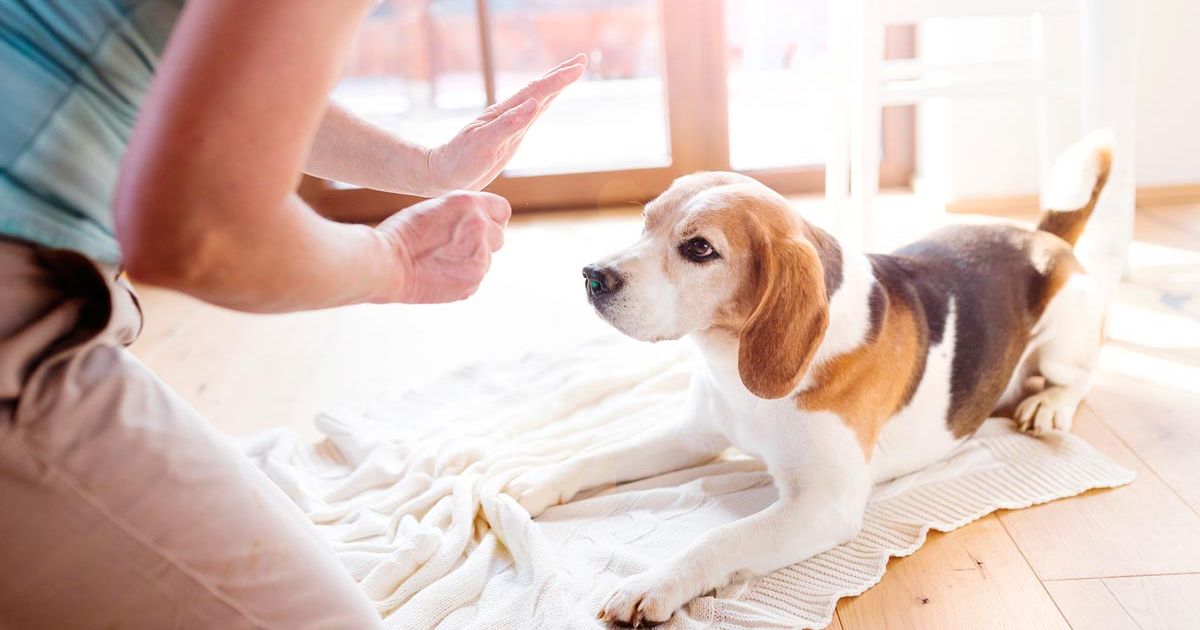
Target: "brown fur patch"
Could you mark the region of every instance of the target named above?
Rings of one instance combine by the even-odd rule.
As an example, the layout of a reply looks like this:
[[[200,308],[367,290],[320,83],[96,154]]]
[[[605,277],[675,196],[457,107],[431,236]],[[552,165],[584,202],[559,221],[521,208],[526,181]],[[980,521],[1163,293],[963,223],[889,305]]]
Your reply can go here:
[[[877,437],[884,423],[910,400],[924,371],[924,361],[928,346],[923,323],[919,322],[911,306],[884,291],[880,302],[881,314],[878,327],[865,344],[850,352],[832,359],[817,368],[814,386],[796,396],[797,406],[808,411],[827,411],[837,414],[855,433],[866,456],[870,458]]]
[[[741,331],[739,339],[738,369],[742,381],[749,391],[762,398],[771,399],[781,398],[794,390],[807,370],[823,338],[828,322],[828,306],[822,268],[818,254],[811,244],[798,240],[784,238],[766,242],[760,265],[760,290],[756,305]]]
[[[764,253],[770,240],[785,238],[793,229],[794,220],[786,211],[734,187],[718,196],[719,205],[696,215],[681,231],[682,238],[715,229],[721,233],[728,244],[726,251],[722,252],[733,269],[734,276],[749,279],[739,284],[732,301],[721,309],[714,322],[714,327],[739,335],[745,323],[760,301],[763,283]]]
[[[1110,173],[1112,162],[1111,150],[1106,149],[1099,152],[1099,173],[1088,200],[1082,208],[1050,208],[1040,219],[1037,229],[1055,235],[1073,246],[1081,235],[1097,203],[1099,196],[1103,189]]]

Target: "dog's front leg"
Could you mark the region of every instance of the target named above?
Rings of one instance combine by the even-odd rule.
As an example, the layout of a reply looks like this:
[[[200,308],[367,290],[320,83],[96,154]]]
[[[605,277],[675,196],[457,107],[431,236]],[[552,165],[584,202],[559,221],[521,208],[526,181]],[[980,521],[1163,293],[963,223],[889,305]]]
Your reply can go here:
[[[533,469],[521,475],[507,485],[507,490],[532,516],[536,516],[550,506],[568,501],[580,491],[600,486],[644,478],[700,464],[714,457],[727,447],[728,443],[719,433],[693,420],[671,422],[649,429],[625,441],[579,457],[572,458],[554,465]]]
[[[775,503],[758,513],[709,531],[668,561],[621,581],[604,602],[598,616],[604,620],[637,626],[665,622],[678,609],[695,597],[726,584],[739,573],[767,573],[816,555],[852,538],[860,529],[870,484],[864,479],[828,485],[829,476],[814,483],[801,484],[777,479],[781,496]]]

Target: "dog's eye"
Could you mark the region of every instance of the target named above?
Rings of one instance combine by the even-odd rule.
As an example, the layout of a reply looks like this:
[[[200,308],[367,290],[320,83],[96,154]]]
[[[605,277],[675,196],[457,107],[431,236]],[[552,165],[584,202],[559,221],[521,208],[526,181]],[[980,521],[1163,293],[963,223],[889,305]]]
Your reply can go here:
[[[706,262],[720,257],[709,242],[702,238],[696,237],[687,241],[680,246],[680,252],[682,256],[694,262]]]

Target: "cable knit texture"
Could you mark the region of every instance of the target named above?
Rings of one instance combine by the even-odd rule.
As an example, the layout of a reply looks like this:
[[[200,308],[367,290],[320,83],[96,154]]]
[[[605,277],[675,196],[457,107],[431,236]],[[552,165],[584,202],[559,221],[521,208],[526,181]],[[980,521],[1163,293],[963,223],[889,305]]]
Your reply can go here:
[[[317,444],[303,444],[293,434],[279,430],[247,440],[244,448],[311,518],[392,628],[597,628],[596,611],[615,582],[669,557],[702,532],[760,510],[775,499],[775,491],[760,463],[731,451],[712,464],[585,493],[533,520],[503,489],[519,473],[619,441],[681,413],[694,355],[688,343],[639,344],[615,340],[589,344],[575,351],[464,368],[425,387],[375,404],[368,410],[322,414],[316,422],[326,437]],[[1128,484],[1134,476],[1071,434],[1036,439],[1013,432],[1008,421],[992,420],[948,461],[876,488],[860,534],[847,544],[765,576],[739,581],[690,602],[665,628],[819,628],[828,624],[838,598],[862,593],[880,580],[890,557],[910,554],[921,546],[929,530],[950,531],[998,509],[1021,508],[1099,488]]]

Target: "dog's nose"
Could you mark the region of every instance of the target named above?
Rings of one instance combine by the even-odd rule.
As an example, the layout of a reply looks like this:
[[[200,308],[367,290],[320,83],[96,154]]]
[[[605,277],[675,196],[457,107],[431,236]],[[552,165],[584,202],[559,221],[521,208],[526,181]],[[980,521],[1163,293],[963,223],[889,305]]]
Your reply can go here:
[[[596,298],[614,293],[622,287],[623,282],[619,274],[612,270],[596,265],[587,265],[583,270],[587,290],[590,296]]]

